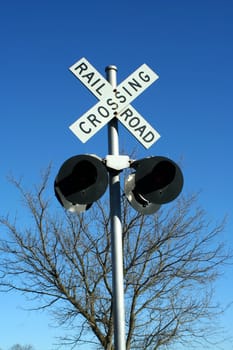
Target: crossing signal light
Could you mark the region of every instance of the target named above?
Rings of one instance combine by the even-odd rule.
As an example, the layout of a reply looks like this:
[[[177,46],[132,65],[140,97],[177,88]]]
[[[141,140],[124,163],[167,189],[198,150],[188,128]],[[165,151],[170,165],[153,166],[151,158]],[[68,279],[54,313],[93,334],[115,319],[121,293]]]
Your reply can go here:
[[[107,170],[100,158],[94,155],[78,155],[70,158],[63,163],[56,177],[54,185],[55,194],[58,200],[65,209],[75,212],[81,212],[89,209],[94,201],[98,200],[105,192],[108,184],[108,175]]]
[[[157,211],[161,205],[169,202],[175,199],[181,192],[183,185],[183,175],[178,165],[168,158],[159,156],[147,158],[132,162],[131,166],[136,171],[125,179],[125,193],[130,204],[138,211],[144,214],[151,214]]]

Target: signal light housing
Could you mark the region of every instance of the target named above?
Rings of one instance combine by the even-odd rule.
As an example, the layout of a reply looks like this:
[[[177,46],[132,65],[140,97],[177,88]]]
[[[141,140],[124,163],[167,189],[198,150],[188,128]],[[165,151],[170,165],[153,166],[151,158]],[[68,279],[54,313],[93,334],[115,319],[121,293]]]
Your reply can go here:
[[[68,210],[74,212],[82,212],[89,209],[94,201],[98,200],[105,192],[108,184],[108,174],[106,168],[99,157],[92,155],[77,155],[66,160],[61,167],[55,179],[54,188],[55,194],[59,202]]]
[[[178,165],[168,158],[159,156],[146,158],[136,161],[131,164],[131,167],[135,169],[135,173],[128,176],[125,181],[125,193],[128,200],[133,207],[138,211],[144,214],[151,214],[157,211],[161,205],[169,202],[175,199],[181,192],[183,185],[183,175]]]

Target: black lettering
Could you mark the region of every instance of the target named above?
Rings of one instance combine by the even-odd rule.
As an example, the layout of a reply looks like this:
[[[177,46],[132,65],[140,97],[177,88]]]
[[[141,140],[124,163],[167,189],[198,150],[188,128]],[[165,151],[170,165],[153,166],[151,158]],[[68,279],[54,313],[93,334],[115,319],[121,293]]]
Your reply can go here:
[[[142,137],[143,134],[146,128],[146,126],[144,125],[142,126],[141,126],[135,129],[135,131],[139,131],[140,136]]]
[[[94,127],[96,127],[96,123],[101,123],[101,121],[97,119],[95,115],[94,114],[90,114],[87,118],[91,123]]]
[[[90,72],[90,73],[83,75],[82,78],[87,78],[88,82],[89,83],[90,83],[94,75],[94,72]]]
[[[106,101],[109,106],[111,106],[111,107],[113,111],[117,109],[118,108],[118,104],[115,102],[110,98]]]
[[[124,120],[127,121],[127,119],[133,115],[133,113],[129,108],[125,110],[123,110],[125,111],[120,114],[120,118],[122,115],[122,118],[125,114],[125,116]]]
[[[103,84],[99,86],[96,90],[97,93],[101,96],[102,96],[102,92],[101,94],[99,90],[105,86],[105,83],[103,83]]]
[[[127,87],[122,87],[127,93],[130,97],[131,96],[133,95],[125,88]]]
[[[100,81],[100,78],[98,78],[95,82],[91,84],[92,87],[98,82]]]
[[[82,63],[73,69],[77,70],[80,69],[79,75],[83,74],[82,73],[82,71],[84,71],[88,69],[87,65],[83,62],[84,63]]]
[[[144,81],[145,82],[151,81],[150,80],[150,76],[148,75],[144,75],[143,77],[144,72],[142,71],[138,73],[140,74],[139,75],[140,79]]]
[[[144,141],[146,142],[150,142],[154,139],[154,135],[150,130],[143,138]]]
[[[134,81],[129,81],[128,83],[130,87],[132,87],[135,91],[139,91],[138,90],[137,88],[141,88],[142,86],[142,84],[141,86],[135,78],[131,79]]]
[[[129,126],[134,128],[135,127],[139,125],[140,121],[140,119],[136,117],[133,117],[129,122]],[[137,123],[134,122],[135,120],[136,122]]]
[[[98,108],[98,112],[101,116],[105,118],[109,117],[109,111],[103,106],[99,106]]]
[[[115,97],[119,100],[120,103],[122,103],[126,102],[126,97],[123,95],[121,95],[120,91],[116,91],[115,93]]]
[[[90,128],[87,130],[86,131],[83,127],[83,124],[85,124],[85,121],[81,122],[80,122],[79,126],[82,131],[87,134],[89,134],[91,132],[91,128]]]

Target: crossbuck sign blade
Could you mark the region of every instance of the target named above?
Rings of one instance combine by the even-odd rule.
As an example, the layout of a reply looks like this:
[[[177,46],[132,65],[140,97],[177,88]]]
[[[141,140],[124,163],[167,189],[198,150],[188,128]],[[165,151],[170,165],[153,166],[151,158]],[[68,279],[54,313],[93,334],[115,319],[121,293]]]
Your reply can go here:
[[[69,68],[72,73],[95,95],[100,101],[77,120],[70,126],[71,131],[84,143],[87,141],[114,117],[117,117],[122,124],[142,143],[145,148],[149,148],[154,143],[161,137],[158,133],[130,104],[130,103],[155,81],[158,79],[158,75],[154,72],[145,64],[142,65],[119,85],[115,89],[84,57]]]

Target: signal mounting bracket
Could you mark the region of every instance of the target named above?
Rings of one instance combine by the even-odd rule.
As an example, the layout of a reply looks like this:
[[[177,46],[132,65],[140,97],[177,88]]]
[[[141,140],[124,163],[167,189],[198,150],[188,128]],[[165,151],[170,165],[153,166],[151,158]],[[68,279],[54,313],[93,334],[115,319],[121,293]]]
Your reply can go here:
[[[129,156],[125,155],[107,155],[104,160],[105,161],[105,165],[109,168],[119,171],[130,167],[130,161],[131,163]]]

